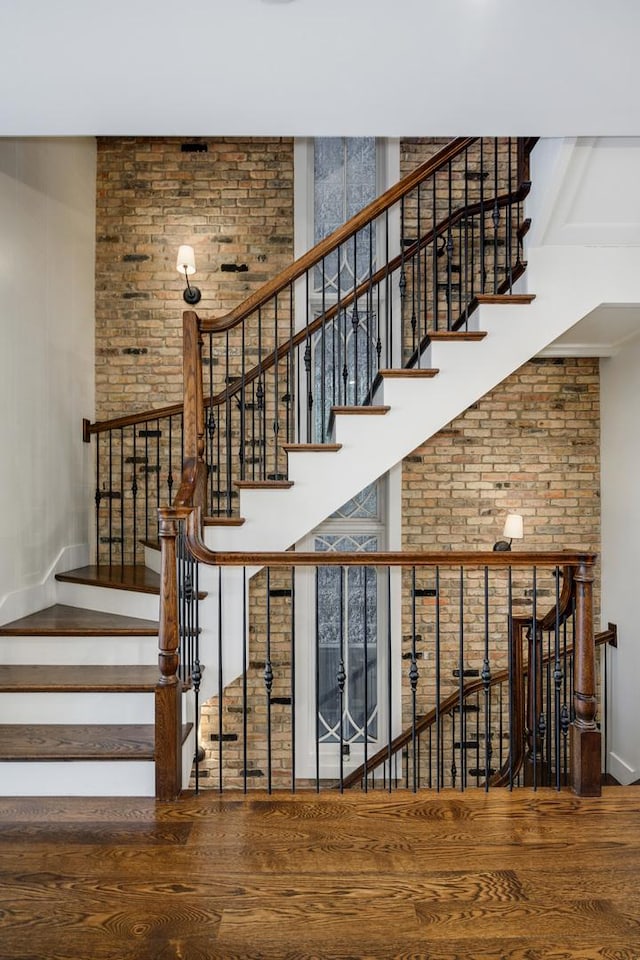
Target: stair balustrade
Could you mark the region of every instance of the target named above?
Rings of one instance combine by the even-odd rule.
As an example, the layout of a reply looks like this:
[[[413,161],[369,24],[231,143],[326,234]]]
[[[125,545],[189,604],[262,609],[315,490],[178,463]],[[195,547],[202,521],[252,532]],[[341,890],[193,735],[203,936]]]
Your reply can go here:
[[[189,461],[178,503],[194,504],[192,486],[197,483],[204,515],[232,519],[237,515],[237,496],[242,485],[287,484],[287,451],[296,444],[325,445],[331,442],[335,410],[374,405],[386,371],[405,370],[427,375],[431,339],[469,332],[477,303],[509,294],[524,271],[523,242],[528,226],[522,206],[529,189],[529,154],[535,140],[523,138],[457,138],[222,318],[200,318],[193,312],[184,313],[185,403],[111,421],[84,424],[84,440],[96,436],[96,551],[98,563],[137,563],[143,555],[138,540],[157,540],[157,507],[173,502],[181,461]]]
[[[171,543],[180,524],[187,524],[186,544],[196,560],[217,568],[218,634],[211,668],[217,675],[217,693],[206,709],[212,719],[203,740],[205,763],[199,770],[200,783],[218,790],[347,788],[359,783],[365,791],[375,786],[421,788],[566,785],[581,795],[599,795],[601,778],[600,733],[597,717],[597,673],[592,611],[593,554],[564,552],[464,553],[214,553],[202,544],[199,510],[183,507],[161,511],[163,570],[161,645],[168,652],[161,686],[169,688],[176,669],[173,619],[175,560]],[[227,669],[224,639],[228,617],[237,617],[240,604],[245,636],[239,673]],[[338,604],[324,602],[329,570],[337,588]],[[553,610],[541,617],[538,612],[543,597],[556,597]],[[178,702],[162,689],[163,702]],[[167,764],[175,764],[174,750],[169,749]],[[613,632],[598,638],[613,641]]]

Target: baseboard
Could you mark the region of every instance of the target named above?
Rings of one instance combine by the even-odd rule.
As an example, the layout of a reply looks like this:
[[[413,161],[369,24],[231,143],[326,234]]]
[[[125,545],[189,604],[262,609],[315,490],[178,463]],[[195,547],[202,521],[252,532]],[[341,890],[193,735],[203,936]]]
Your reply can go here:
[[[629,785],[638,779],[638,771],[631,766],[615,753],[609,750],[608,763],[608,772],[623,785]]]
[[[89,560],[89,544],[75,544],[63,548],[59,553],[46,573],[41,582],[13,591],[5,595],[0,601],[0,625],[31,614],[43,609],[56,603],[56,588],[55,575],[87,564]]]

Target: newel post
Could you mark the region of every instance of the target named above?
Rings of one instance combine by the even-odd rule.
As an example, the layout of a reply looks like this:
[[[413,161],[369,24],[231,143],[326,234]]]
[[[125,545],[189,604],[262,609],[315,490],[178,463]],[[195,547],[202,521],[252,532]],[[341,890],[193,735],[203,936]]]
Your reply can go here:
[[[601,735],[596,723],[597,698],[596,692],[595,650],[593,624],[593,558],[584,558],[577,567],[574,578],[576,595],[575,603],[574,696],[574,718],[571,730],[571,786],[574,792],[581,796],[601,796]]]
[[[159,512],[159,533],[161,552],[160,617],[159,628],[159,666],[160,674],[155,691],[155,746],[156,800],[172,800],[178,796],[182,787],[182,686],[178,676],[179,658],[178,595],[176,557],[176,539],[178,532],[178,519],[172,508],[161,508]]]

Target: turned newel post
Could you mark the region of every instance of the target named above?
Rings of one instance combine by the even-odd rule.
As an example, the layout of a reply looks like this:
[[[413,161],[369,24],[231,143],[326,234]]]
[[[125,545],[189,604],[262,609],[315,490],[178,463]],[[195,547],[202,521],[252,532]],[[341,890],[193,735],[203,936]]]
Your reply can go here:
[[[593,557],[585,557],[575,571],[575,624],[574,677],[574,718],[571,730],[571,787],[576,794],[584,796],[599,796],[601,792],[601,736],[596,723],[597,708],[595,650],[593,624]]]
[[[159,655],[158,660],[160,673],[155,692],[155,742],[156,798],[160,800],[171,800],[176,798],[181,791],[182,767],[181,749],[182,739],[182,686],[178,676],[179,658],[178,595],[176,557],[176,538],[178,534],[178,520],[172,508],[161,508],[159,512],[159,534],[161,549],[160,617],[159,628]]]

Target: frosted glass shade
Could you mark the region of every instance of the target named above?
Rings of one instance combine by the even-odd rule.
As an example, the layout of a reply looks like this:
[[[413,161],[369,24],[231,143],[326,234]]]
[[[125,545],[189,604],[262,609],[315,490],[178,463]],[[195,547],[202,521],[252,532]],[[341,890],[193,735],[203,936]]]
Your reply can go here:
[[[178,252],[176,268],[181,275],[186,275],[190,276],[196,273],[195,258],[193,246],[185,245],[180,245]]]
[[[503,537],[511,539],[523,539],[523,519],[521,515],[513,513],[509,513],[506,519],[503,532]]]

